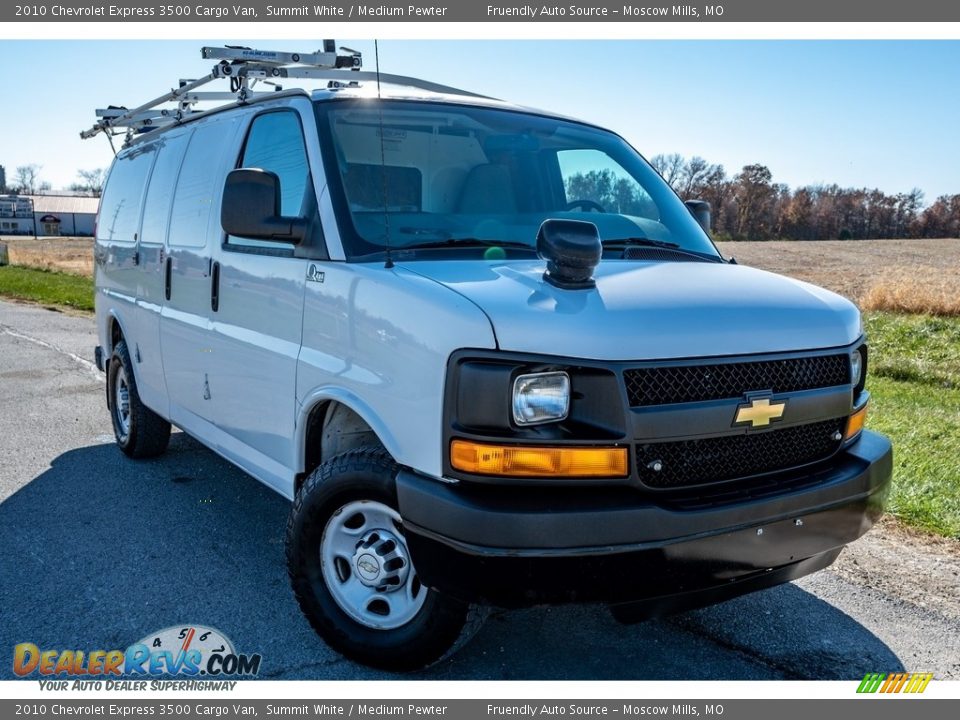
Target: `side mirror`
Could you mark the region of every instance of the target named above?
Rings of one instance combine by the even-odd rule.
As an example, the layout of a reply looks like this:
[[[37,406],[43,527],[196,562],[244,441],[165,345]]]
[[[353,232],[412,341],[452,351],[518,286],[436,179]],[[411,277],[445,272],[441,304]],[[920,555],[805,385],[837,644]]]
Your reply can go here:
[[[702,200],[688,200],[684,203],[694,217],[705,232],[709,235],[711,227],[711,208],[710,203]]]
[[[227,174],[221,209],[221,226],[227,234],[245,238],[297,244],[304,239],[307,223],[302,218],[284,217],[280,216],[280,181],[275,173],[258,169],[236,169]]]

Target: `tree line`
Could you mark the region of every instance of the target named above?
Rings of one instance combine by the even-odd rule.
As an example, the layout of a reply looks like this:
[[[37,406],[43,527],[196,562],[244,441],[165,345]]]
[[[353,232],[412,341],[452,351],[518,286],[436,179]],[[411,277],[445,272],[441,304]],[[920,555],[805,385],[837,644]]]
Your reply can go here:
[[[860,188],[843,188],[837,185],[809,185],[793,189],[782,183],[775,183],[770,169],[760,164],[747,165],[730,178],[722,165],[712,164],[699,156],[687,159],[677,153],[652,157],[651,163],[683,199],[701,199],[710,202],[712,210],[712,232],[717,239],[750,240],[786,239],[791,240],[917,238],[960,237],[960,194],[941,196],[924,208],[924,193],[916,188],[907,193],[888,194],[878,189]]]
[[[809,185],[793,189],[782,183],[775,183],[770,169],[761,164],[746,165],[733,177],[728,176],[723,165],[713,164],[698,156],[688,159],[678,154],[660,154],[651,158],[651,163],[683,199],[701,199],[709,202],[712,208],[711,229],[716,239],[749,240],[785,239],[789,240],[919,238],[960,237],[960,194],[940,196],[924,208],[924,193],[916,188],[907,193],[888,194],[876,188],[843,188],[835,184]],[[649,215],[653,210],[645,194],[636,192],[635,184],[606,171],[578,174],[568,179],[568,197],[604,198],[604,205],[617,212],[634,215]],[[25,165],[16,167],[12,180],[0,193],[35,194],[50,191],[50,183],[40,179],[40,165]],[[78,171],[78,180],[68,190],[97,197],[101,195],[107,172],[100,168]]]
[[[51,183],[42,179],[40,173],[42,166],[37,164],[29,164],[16,167],[11,179],[6,179],[4,184],[0,188],[0,194],[31,195],[49,193],[51,189]],[[91,170],[77,170],[78,181],[71,184],[67,189],[72,192],[100,198],[108,171],[104,168],[96,168]]]

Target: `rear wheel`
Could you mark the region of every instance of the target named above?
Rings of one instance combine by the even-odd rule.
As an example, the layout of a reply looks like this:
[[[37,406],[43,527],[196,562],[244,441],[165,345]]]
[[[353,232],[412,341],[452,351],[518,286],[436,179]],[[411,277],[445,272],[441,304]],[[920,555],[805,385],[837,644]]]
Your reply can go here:
[[[120,340],[115,346],[108,366],[107,379],[108,402],[115,436],[118,445],[124,453],[133,458],[146,458],[156,456],[164,452],[168,445],[171,431],[170,424],[143,404],[138,393],[132,365],[125,341]]]
[[[395,481],[397,466],[383,449],[364,448],[346,452],[319,466],[304,483],[288,519],[286,542],[288,570],[297,600],[314,629],[333,648],[352,660],[381,669],[405,671],[422,668],[444,657],[468,639],[480,627],[481,613],[467,604],[437,593],[421,584],[407,546],[402,520],[397,508]]]

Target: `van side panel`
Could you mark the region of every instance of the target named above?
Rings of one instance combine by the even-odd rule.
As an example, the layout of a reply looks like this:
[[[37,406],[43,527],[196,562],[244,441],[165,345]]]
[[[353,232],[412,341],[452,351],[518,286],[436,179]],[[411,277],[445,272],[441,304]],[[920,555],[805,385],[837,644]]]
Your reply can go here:
[[[302,408],[299,422],[301,470],[305,451],[303,437],[310,410],[318,403],[331,398],[345,403],[367,422],[397,462],[434,477],[442,477],[443,397],[447,360],[454,350],[465,347],[495,349],[496,343],[489,320],[478,307],[460,295],[431,280],[401,268],[385,269],[382,264],[359,264],[328,262],[316,264],[324,274],[323,282],[307,282],[305,302],[303,340],[297,378],[297,396]]]
[[[128,331],[134,344],[133,356],[137,374],[138,389],[141,399],[146,405],[165,418],[169,417],[169,402],[163,370],[160,342],[160,320],[164,297],[165,273],[165,246],[172,200],[176,181],[190,135],[190,131],[167,133],[154,144],[157,149],[156,157],[145,197],[138,247],[139,262],[137,275],[136,312]]]
[[[162,360],[170,404],[170,420],[199,438],[210,441],[210,423],[214,415],[208,379],[212,364],[210,339],[211,329],[211,286],[212,251],[220,236],[218,213],[227,158],[234,150],[239,119],[234,116],[214,118],[198,123],[189,141],[174,193],[168,235],[168,250],[163,273],[169,273],[169,297],[164,303],[160,325]]]
[[[96,284],[97,290],[96,305],[101,345],[108,353],[112,351],[109,325],[117,321],[124,330],[134,323],[138,276],[138,263],[137,244],[144,196],[148,179],[156,153],[153,145],[124,152],[114,160],[101,201],[94,251]]]
[[[308,260],[294,257],[294,245],[221,235],[215,255],[219,265],[219,297],[212,324],[209,382],[217,427],[224,433],[220,440],[221,453],[281,493],[286,493],[293,480],[296,439],[296,375],[301,343],[304,290]],[[276,174],[280,183],[281,215],[299,218],[315,210],[301,119],[312,114],[312,106],[303,99],[284,100],[254,114],[229,167],[259,168]]]

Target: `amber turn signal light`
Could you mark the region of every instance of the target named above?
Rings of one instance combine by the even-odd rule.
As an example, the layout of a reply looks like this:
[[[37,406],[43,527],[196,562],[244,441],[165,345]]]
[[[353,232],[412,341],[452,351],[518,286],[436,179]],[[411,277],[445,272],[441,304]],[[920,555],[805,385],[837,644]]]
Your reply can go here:
[[[867,406],[865,406],[853,414],[848,418],[847,425],[844,437],[845,441],[851,439],[863,430],[867,414]]]
[[[622,447],[538,447],[486,444],[454,439],[451,443],[451,464],[456,470],[473,474],[512,477],[540,477],[579,478],[624,477],[628,472],[627,449]]]

